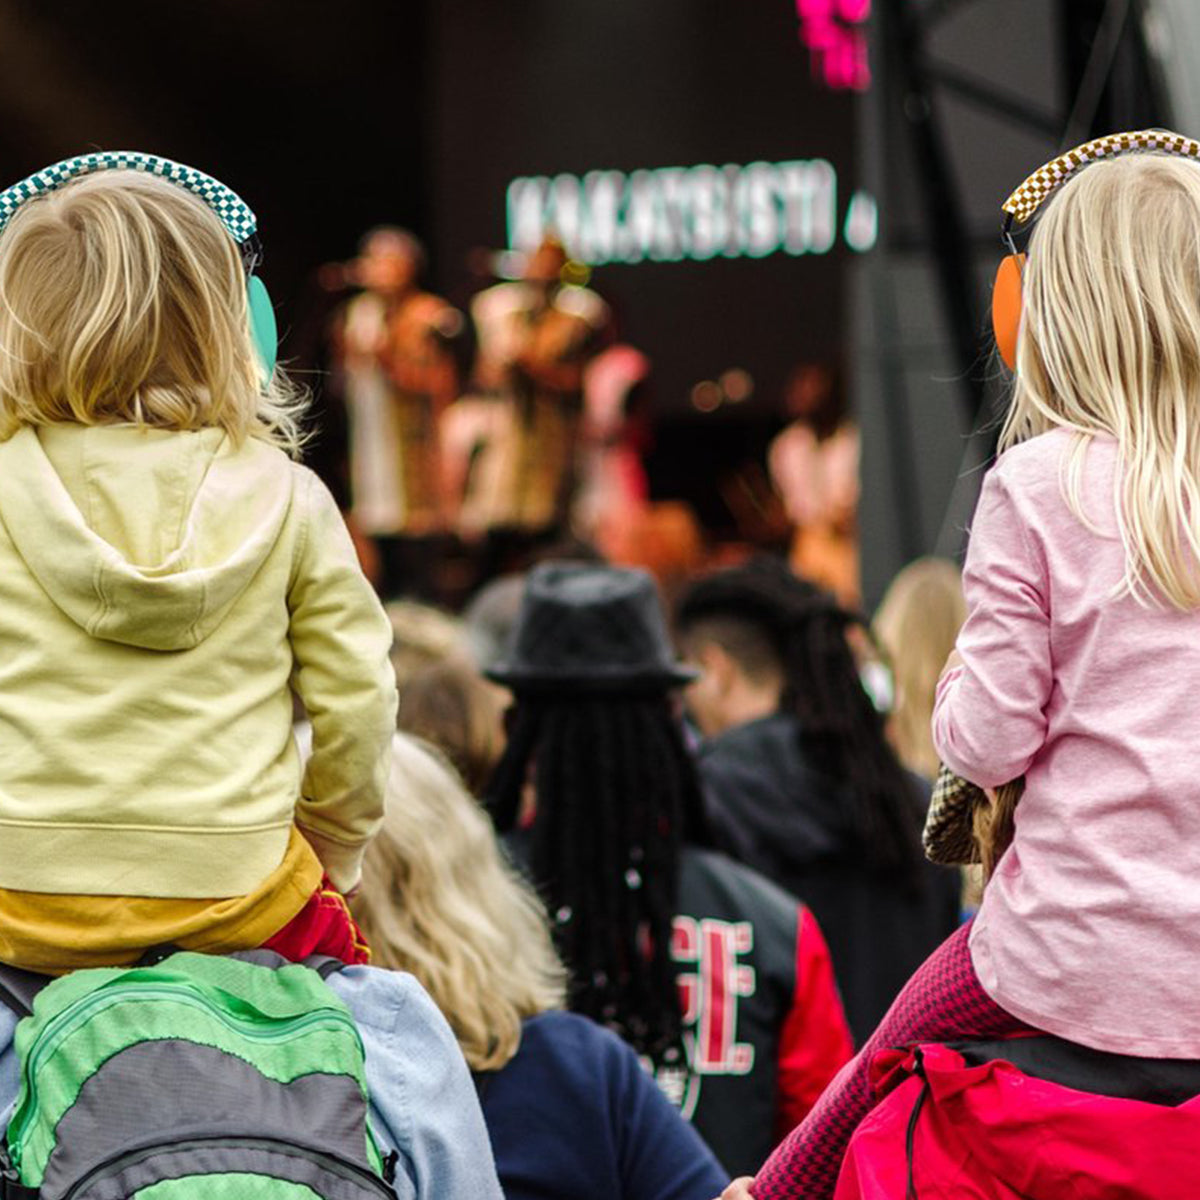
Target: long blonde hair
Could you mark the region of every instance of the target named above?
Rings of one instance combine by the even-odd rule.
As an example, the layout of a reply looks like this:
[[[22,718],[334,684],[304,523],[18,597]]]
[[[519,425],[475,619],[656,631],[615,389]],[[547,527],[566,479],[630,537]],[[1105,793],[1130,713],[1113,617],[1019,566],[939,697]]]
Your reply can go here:
[[[927,556],[911,562],[895,576],[876,613],[872,628],[887,657],[894,676],[895,704],[889,718],[888,731],[900,760],[910,769],[932,780],[938,772],[939,760],[932,741],[931,724],[937,681],[967,614],[958,567],[951,561]]]
[[[298,423],[304,400],[279,370],[265,383],[249,329],[245,273],[232,238],[205,203],[174,183],[137,171],[105,171],[81,178],[21,206],[0,237],[0,440],[22,427],[66,421],[89,425],[122,423],[173,429],[223,428],[235,444],[254,436],[296,453],[302,440]]]
[[[448,763],[427,745],[400,733],[394,740],[387,811],[382,828],[367,850],[361,890],[351,906],[370,942],[375,964],[412,973],[424,986],[450,1024],[472,1070],[499,1070],[517,1053],[522,1019],[565,1004],[566,973],[554,950],[543,907],[529,885],[502,859],[489,818],[459,783]]]
[[[1121,461],[1114,500],[1126,557],[1125,588],[1144,603],[1156,592],[1172,606],[1189,611],[1200,603],[1200,166],[1168,156],[1138,153],[1085,167],[1048,201],[1033,234],[1023,277],[1023,310],[1014,398],[1001,438],[1002,448],[1059,426],[1080,436],[1064,467],[1063,485],[1073,510],[1087,523],[1081,498],[1081,476],[1087,444],[1096,433],[1115,437]]]

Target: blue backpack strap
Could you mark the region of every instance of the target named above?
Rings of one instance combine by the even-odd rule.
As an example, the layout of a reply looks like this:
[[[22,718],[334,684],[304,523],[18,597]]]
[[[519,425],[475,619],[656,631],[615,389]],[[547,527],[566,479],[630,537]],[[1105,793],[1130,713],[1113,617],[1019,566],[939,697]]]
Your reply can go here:
[[[52,981],[50,977],[0,964],[0,1003],[7,1007],[20,1019],[31,1015],[34,997]]]

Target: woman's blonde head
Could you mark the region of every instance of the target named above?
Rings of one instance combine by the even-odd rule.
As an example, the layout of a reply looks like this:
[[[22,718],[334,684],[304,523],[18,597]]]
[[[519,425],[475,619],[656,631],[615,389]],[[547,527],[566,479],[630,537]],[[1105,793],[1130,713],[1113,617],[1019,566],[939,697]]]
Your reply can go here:
[[[932,779],[938,771],[939,759],[932,740],[931,725],[937,681],[967,614],[958,566],[945,559],[927,557],[913,561],[895,576],[874,617],[873,630],[888,658],[894,676],[895,702],[888,728],[899,758],[910,769]]]
[[[454,1030],[468,1064],[475,1070],[499,1070],[517,1053],[522,1019],[565,1004],[566,974],[554,950],[542,905],[530,887],[502,858],[489,817],[465,791],[446,761],[428,746],[402,734],[395,737],[387,809],[382,829],[367,850],[361,890],[353,902],[354,913],[371,943],[375,965],[409,971],[423,984]]]
[[[23,427],[64,421],[90,425],[117,423],[176,429],[223,428],[235,443],[255,436],[296,452],[301,439],[297,421],[302,405],[280,372],[266,384],[249,329],[245,272],[232,238],[205,203],[176,184],[136,171],[106,171],[83,177],[21,206],[0,236],[0,439]]]
[[[1023,308],[1014,399],[1000,442],[1004,447],[1058,426],[1082,435],[1064,481],[1072,504],[1081,517],[1080,478],[1087,440],[1098,433],[1116,438],[1123,467],[1117,511],[1127,561],[1126,586],[1143,601],[1155,592],[1173,606],[1186,610],[1200,606],[1200,291],[1200,164],[1163,155],[1134,153],[1084,168],[1048,201],[1033,233],[1023,276]]]

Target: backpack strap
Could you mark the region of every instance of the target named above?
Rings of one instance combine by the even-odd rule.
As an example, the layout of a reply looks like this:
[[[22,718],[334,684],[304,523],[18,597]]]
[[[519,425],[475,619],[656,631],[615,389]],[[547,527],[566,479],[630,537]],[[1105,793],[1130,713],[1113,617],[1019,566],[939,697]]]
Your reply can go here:
[[[0,1003],[11,1010],[20,1019],[31,1015],[34,998],[51,981],[50,977],[0,964]]]
[[[5,1146],[0,1145],[0,1200],[40,1200],[40,1189],[25,1186],[20,1182],[18,1173],[12,1164]]]
[[[328,980],[331,975],[338,973],[347,967],[345,963],[336,957],[318,954],[306,957],[303,961],[303,965],[317,972],[322,980]]]

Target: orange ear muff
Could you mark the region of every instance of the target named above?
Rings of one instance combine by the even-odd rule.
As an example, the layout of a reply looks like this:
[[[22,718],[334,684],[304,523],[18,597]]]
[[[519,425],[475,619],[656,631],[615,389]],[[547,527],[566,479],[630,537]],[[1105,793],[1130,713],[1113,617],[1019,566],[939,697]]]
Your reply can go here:
[[[994,282],[992,304],[993,329],[997,346],[1002,359],[1010,370],[1015,370],[1017,342],[1020,323],[1022,299],[1021,292],[1021,277],[1026,255],[1022,253],[1008,255],[1001,262]]]

